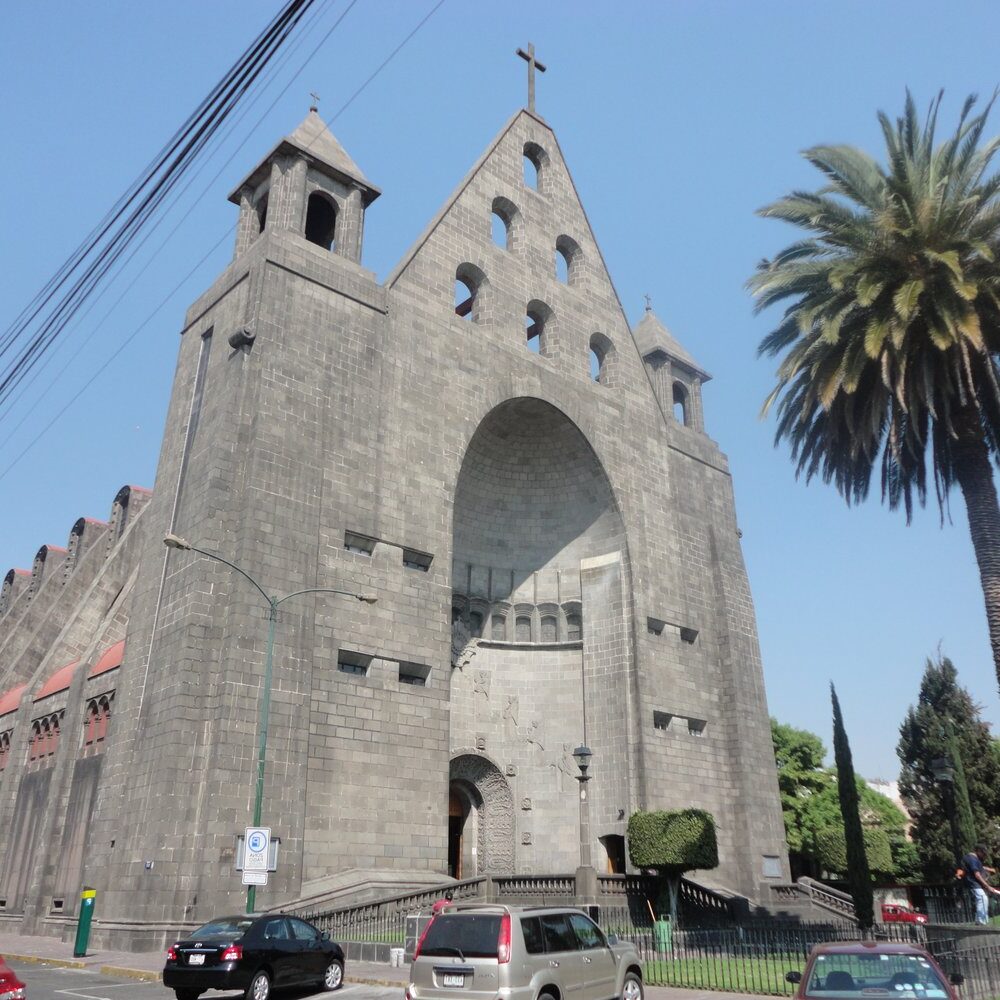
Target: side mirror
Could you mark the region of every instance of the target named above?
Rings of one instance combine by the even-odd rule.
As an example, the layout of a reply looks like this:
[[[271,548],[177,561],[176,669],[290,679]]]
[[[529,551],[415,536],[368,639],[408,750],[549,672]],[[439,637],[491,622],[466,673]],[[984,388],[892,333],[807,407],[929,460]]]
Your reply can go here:
[[[620,940],[617,934],[609,933],[607,936],[607,942],[609,946],[615,946],[619,944]]]
[[[325,931],[324,930],[321,934],[321,940],[325,941],[329,941],[330,940],[330,936],[329,932]]]
[[[963,985],[965,981],[964,975],[960,973],[953,973],[949,976],[949,980],[952,985],[959,986]]]
[[[786,981],[793,984],[797,984],[801,982],[802,978],[801,972],[797,971],[788,971],[785,976]]]

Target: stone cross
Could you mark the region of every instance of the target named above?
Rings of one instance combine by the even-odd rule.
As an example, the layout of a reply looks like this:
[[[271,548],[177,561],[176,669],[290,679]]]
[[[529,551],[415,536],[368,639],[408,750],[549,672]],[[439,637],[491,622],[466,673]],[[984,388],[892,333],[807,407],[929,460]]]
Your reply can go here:
[[[546,72],[546,66],[535,59],[535,51],[533,43],[529,43],[526,53],[521,47],[516,50],[516,54],[528,62],[528,111],[535,114],[535,73],[536,67],[539,72]]]
[[[651,299],[650,294],[644,295],[645,301],[645,308],[647,312],[652,311]]]
[[[314,92],[310,92],[310,96],[312,101],[311,105],[309,109],[311,112],[318,112],[318,106],[320,99],[320,95]]]

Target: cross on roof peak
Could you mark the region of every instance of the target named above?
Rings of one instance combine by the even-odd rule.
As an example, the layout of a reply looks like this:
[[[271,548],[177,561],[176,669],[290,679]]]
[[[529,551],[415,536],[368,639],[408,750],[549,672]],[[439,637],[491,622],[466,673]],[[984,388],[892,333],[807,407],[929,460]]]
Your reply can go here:
[[[528,109],[533,115],[535,112],[535,73],[536,67],[539,72],[545,72],[547,67],[535,58],[535,51],[533,43],[529,43],[526,51],[520,48],[516,49],[516,54],[528,63]]]

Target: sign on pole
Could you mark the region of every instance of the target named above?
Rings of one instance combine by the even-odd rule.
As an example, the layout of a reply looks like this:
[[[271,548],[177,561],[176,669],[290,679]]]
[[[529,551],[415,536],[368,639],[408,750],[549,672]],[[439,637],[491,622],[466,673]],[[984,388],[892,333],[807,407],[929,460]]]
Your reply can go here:
[[[268,873],[266,872],[244,870],[242,873],[242,884],[246,885],[265,886],[268,884]]]
[[[244,876],[248,873],[263,873],[265,877],[265,882],[259,884],[266,884],[266,876],[269,866],[270,828],[258,828],[250,827],[245,829],[243,866]],[[244,877],[244,884],[257,884],[259,883],[247,883]]]

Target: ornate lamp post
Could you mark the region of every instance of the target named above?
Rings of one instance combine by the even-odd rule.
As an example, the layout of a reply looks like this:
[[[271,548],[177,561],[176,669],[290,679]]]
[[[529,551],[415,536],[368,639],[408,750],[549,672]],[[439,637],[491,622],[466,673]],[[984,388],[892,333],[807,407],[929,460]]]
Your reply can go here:
[[[585,744],[574,749],[573,756],[581,773],[578,775],[580,816],[579,823],[580,850],[579,866],[576,873],[576,891],[578,904],[596,904],[597,886],[596,872],[592,864],[590,825],[590,807],[587,783],[592,779],[588,771],[593,753]]]
[[[941,785],[943,802],[950,825],[954,858],[956,862],[962,855],[962,846],[959,842],[956,818],[955,789],[955,767],[949,756],[932,759],[930,766],[932,773],[936,781]]]
[[[307,594],[315,593],[338,594],[352,597],[365,603],[374,604],[378,600],[376,595],[331,588],[309,588],[278,597],[268,594],[258,582],[245,570],[216,553],[195,546],[171,532],[162,539],[168,548],[195,552],[227,566],[245,578],[256,590],[268,605],[268,633],[260,709],[259,735],[256,785],[252,826],[261,825],[269,709],[272,682],[273,650],[278,607],[290,599]],[[247,913],[254,913],[256,886],[250,885],[247,890]]]

